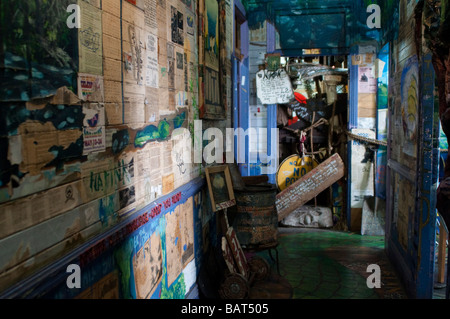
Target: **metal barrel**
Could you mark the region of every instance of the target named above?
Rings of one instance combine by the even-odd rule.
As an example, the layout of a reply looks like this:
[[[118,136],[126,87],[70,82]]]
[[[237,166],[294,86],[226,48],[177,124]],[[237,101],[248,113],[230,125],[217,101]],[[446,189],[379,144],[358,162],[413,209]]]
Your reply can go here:
[[[237,212],[233,221],[233,225],[240,243],[243,248],[250,249],[262,249],[266,247],[271,247],[276,245],[278,241],[278,218],[275,205],[276,190],[276,186],[251,186],[244,189],[235,189],[236,207]]]

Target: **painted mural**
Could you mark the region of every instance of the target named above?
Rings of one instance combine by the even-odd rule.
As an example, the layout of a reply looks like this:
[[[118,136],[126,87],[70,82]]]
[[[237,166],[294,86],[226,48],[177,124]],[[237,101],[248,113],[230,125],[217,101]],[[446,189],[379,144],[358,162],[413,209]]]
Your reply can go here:
[[[404,145],[403,152],[412,157],[417,157],[417,145],[419,118],[418,110],[419,100],[419,68],[417,58],[415,56],[408,60],[402,72],[401,87],[401,92],[402,106],[401,110],[402,118],[402,123],[404,138]]]
[[[117,231],[106,236],[94,243],[71,261],[81,267],[81,288],[68,289],[65,281],[49,281],[53,288],[39,296],[43,298],[108,299],[183,299],[195,283],[199,268],[203,248],[202,229],[203,204],[202,199],[204,192],[201,188],[204,183],[196,181],[191,188],[187,187],[181,188],[181,192],[175,192],[156,202],[156,206],[151,206],[140,211],[135,218],[121,224]],[[60,273],[64,274],[65,269],[59,269]],[[65,279],[68,275],[62,275]]]
[[[2,24],[7,27],[2,29],[2,39],[4,47],[0,51],[0,57],[5,66],[0,73],[3,85],[0,89],[0,101],[27,101],[33,98],[44,97],[55,93],[58,88],[64,86],[76,88],[76,82],[74,76],[76,72],[77,59],[72,55],[76,45],[76,31],[68,28],[62,28],[61,23],[66,21],[67,15],[66,8],[73,1],[67,0],[59,1],[55,0],[47,1],[39,1],[26,0],[18,2],[1,2],[0,11],[7,14],[1,14]],[[30,15],[36,18],[28,19]]]

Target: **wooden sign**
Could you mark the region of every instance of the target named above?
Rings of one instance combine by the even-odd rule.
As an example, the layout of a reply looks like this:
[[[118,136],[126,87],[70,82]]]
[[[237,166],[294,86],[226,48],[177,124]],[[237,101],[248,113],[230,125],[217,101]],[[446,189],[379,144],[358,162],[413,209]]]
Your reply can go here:
[[[236,266],[234,259],[233,254],[225,236],[223,237],[222,238],[222,252],[225,262],[230,273],[238,273],[239,271]]]
[[[314,198],[344,176],[344,165],[341,158],[338,154],[335,154],[307,174],[302,177],[293,184],[281,192],[276,197],[276,206],[278,214],[278,221],[282,220],[298,208]]]
[[[230,249],[234,259],[236,266],[240,274],[246,278],[248,278],[249,274],[249,268],[248,263],[238,239],[236,233],[233,228],[234,227],[230,227],[227,232],[226,234],[226,238]]]

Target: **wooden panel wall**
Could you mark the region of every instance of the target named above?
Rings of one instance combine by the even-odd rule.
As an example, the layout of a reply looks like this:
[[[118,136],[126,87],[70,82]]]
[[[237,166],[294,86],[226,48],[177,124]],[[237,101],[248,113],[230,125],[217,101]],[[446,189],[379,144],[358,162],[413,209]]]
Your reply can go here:
[[[73,69],[46,65],[34,56],[25,56],[5,38],[5,65],[11,65],[10,61],[27,61],[43,72],[32,75],[43,79],[39,84],[46,83],[35,96],[27,93],[31,90],[23,83],[10,87],[24,91],[13,95],[2,92],[0,115],[1,174],[0,191],[0,292],[6,292],[10,288],[96,238],[107,233],[128,219],[151,213],[159,199],[170,196],[168,204],[181,187],[192,184],[200,174],[200,165],[193,163],[192,145],[194,136],[194,121],[199,115],[197,0],[104,0],[92,1],[78,0],[81,10],[81,29],[65,30],[67,15],[64,9],[55,16],[63,32],[75,32],[75,37],[67,37],[72,47],[67,48],[56,42],[50,54],[68,56]],[[167,221],[143,230],[150,240],[135,248],[134,254],[148,248],[156,253],[169,247],[169,239],[175,236]],[[201,195],[192,194],[172,205],[178,220],[184,220],[184,211],[196,214],[201,203]],[[167,287],[178,280],[180,274],[192,259],[174,251],[168,258],[163,270],[167,272],[176,258],[181,258],[184,263],[175,265]],[[117,295],[137,298],[153,296],[144,277],[142,283],[145,294],[139,289],[126,293],[121,290]],[[73,81],[55,88],[51,79],[62,74]],[[184,282],[180,292],[186,293],[195,283],[195,267],[190,272],[194,278]],[[203,231],[191,227],[183,236],[190,242]],[[120,287],[127,284],[116,272],[101,280],[119,282]],[[31,16],[36,9],[28,0],[25,4]],[[13,8],[9,4],[1,7],[7,17]],[[176,208],[187,200],[190,209]],[[28,32],[39,32],[38,26]],[[50,2],[36,1],[42,6]],[[12,73],[14,65],[5,70]],[[86,285],[93,285],[94,281],[86,281]],[[137,265],[140,256],[135,255]],[[10,28],[20,28],[14,24]]]

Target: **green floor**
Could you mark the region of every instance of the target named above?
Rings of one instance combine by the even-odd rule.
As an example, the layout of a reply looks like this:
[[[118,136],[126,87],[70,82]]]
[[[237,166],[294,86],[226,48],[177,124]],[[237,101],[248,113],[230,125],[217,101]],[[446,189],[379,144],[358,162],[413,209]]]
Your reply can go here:
[[[406,294],[384,252],[384,237],[364,236],[352,233],[321,230],[309,230],[293,228],[280,228],[278,251],[280,275],[288,280],[293,290],[292,299],[391,299],[406,298]],[[367,285],[367,279],[371,274],[366,271],[369,264],[376,264],[380,266],[381,272],[381,288],[370,289]],[[276,272],[276,264],[272,263],[272,269]]]

